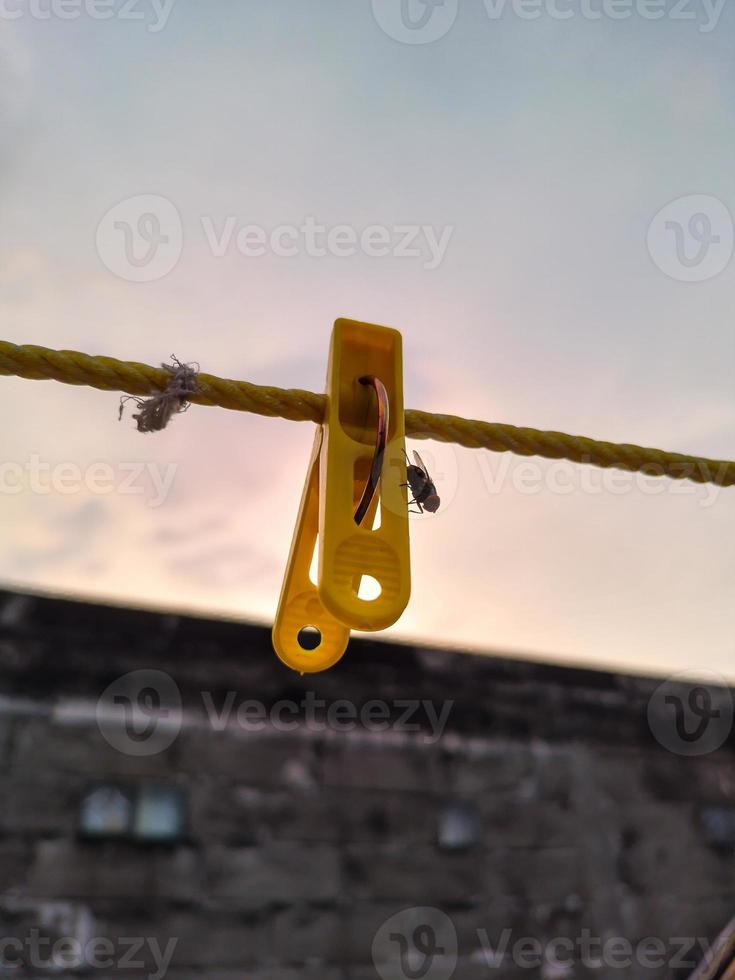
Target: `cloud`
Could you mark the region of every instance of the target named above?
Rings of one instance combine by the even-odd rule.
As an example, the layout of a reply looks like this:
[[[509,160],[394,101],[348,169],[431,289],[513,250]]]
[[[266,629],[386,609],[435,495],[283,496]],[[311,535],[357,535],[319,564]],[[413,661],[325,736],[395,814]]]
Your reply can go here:
[[[103,532],[112,525],[111,516],[104,502],[100,500],[87,500],[76,507],[70,508],[64,507],[61,514],[56,507],[46,508],[39,515],[43,526],[37,526],[39,543],[33,545],[31,536],[25,535],[22,543],[9,553],[9,564],[21,575],[49,570],[82,559],[89,565],[89,557],[101,539]],[[98,559],[90,564],[99,572],[105,563]]]

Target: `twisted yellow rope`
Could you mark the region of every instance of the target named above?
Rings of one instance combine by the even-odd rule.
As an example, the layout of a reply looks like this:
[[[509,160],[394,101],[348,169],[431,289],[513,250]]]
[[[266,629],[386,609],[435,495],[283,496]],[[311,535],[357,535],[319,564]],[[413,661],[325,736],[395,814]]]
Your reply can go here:
[[[430,439],[499,452],[509,451],[519,455],[569,460],[574,462],[724,486],[735,485],[735,462],[714,460],[632,445],[611,443],[561,433],[407,410],[405,418],[407,436],[420,439]],[[31,345],[16,345],[0,340],[0,375],[11,375],[31,379],[45,379],[144,396],[165,390],[171,379],[171,373],[148,365],[70,351],[58,351]],[[323,420],[326,402],[324,395],[296,389],[282,389],[220,378],[200,372],[197,378],[198,392],[189,400],[200,405],[212,405],[266,416],[319,423]]]

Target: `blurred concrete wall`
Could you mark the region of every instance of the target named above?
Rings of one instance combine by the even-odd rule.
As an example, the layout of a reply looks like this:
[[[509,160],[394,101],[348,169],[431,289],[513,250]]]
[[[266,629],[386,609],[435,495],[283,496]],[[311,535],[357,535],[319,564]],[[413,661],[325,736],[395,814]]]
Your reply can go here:
[[[0,939],[8,976],[61,975],[275,980],[427,977],[432,980],[490,977],[652,977],[684,975],[735,910],[735,779],[730,691],[559,667],[361,640],[354,640],[343,662],[327,674],[298,677],[277,663],[265,628],[0,592],[0,762]],[[167,840],[142,839],[132,830],[91,839],[84,833],[83,802],[101,788],[135,801],[143,789],[178,789],[185,823]]]

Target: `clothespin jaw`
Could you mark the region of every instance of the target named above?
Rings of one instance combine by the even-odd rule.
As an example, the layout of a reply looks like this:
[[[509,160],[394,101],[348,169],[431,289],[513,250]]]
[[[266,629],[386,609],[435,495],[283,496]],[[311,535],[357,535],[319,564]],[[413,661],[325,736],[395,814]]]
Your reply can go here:
[[[410,573],[401,338],[399,331],[340,318],[335,324],[331,342],[327,383],[328,406],[323,426],[317,431],[273,631],[273,644],[280,659],[288,666],[303,673],[322,671],[334,665],[346,651],[350,629],[377,631],[393,624],[404,611],[410,596]],[[377,581],[381,593],[371,601],[360,597],[360,585],[365,575]],[[321,638],[315,649],[303,649],[302,629],[314,626]],[[313,584],[308,575],[318,537],[318,585]]]
[[[410,598],[410,566],[407,499],[405,488],[405,437],[402,368],[402,340],[399,331],[340,318],[335,324],[331,344],[327,386],[328,404],[321,455],[319,592],[322,603],[337,619],[354,629],[370,631],[383,630],[398,620]],[[390,408],[386,446],[379,489],[380,527],[373,529],[369,514],[359,527],[355,522],[355,508],[369,475],[375,451],[377,416],[375,393],[360,380],[366,377],[378,377],[385,387]],[[363,575],[376,579],[382,592],[371,602],[357,597]]]
[[[316,433],[288,562],[272,634],[274,649],[283,663],[302,674],[323,671],[334,665],[344,655],[349,639],[349,629],[333,617],[323,606],[316,585],[310,580],[310,567],[318,536],[320,453],[324,431],[319,427]],[[303,631],[311,628],[318,632],[319,644],[313,650],[302,645]]]

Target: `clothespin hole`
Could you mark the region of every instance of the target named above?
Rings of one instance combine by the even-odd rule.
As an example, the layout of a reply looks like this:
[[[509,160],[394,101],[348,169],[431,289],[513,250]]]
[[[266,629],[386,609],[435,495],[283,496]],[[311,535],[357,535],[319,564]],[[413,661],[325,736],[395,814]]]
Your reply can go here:
[[[318,648],[321,643],[322,638],[321,633],[315,626],[305,626],[299,631],[297,639],[301,648],[305,650],[314,650]]]
[[[377,492],[382,472],[383,461],[387,442],[390,413],[389,399],[386,387],[381,380],[373,376],[363,376],[358,379],[361,385],[373,385],[377,398],[377,430],[374,454],[363,492],[355,512],[355,523],[360,527]],[[357,460],[355,470],[361,465],[362,461]]]
[[[362,575],[357,593],[357,597],[364,601],[375,601],[382,594],[382,587],[377,579],[368,575]]]

